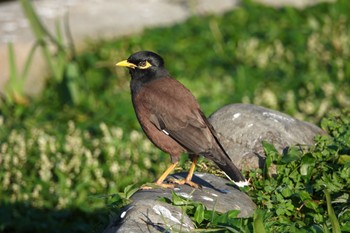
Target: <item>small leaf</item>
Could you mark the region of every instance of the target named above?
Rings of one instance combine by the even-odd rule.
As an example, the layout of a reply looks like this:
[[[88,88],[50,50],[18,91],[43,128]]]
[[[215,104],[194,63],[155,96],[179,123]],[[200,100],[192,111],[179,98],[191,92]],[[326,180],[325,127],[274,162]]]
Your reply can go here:
[[[348,155],[340,155],[338,161],[338,163],[343,165],[347,163],[350,163],[350,156]]]
[[[311,176],[312,170],[313,169],[315,165],[316,159],[313,155],[309,153],[309,154],[304,155],[301,160],[300,174],[303,176],[305,176],[307,180],[309,180]]]
[[[279,157],[279,154],[275,147],[271,144],[265,141],[262,142],[264,150],[266,156],[264,168],[264,173],[265,177],[268,177],[269,175],[269,169],[274,161]]]
[[[283,208],[278,208],[276,211],[277,216],[278,215],[282,215],[285,214],[285,209]]]
[[[228,218],[230,219],[237,218],[239,214],[241,211],[239,210],[231,210],[227,212]]]
[[[341,230],[339,222],[335,214],[333,207],[332,207],[330,194],[328,190],[324,190],[325,196],[326,196],[327,208],[328,215],[332,225],[333,233],[341,233]]]
[[[265,212],[264,211],[260,209],[256,209],[254,213],[253,227],[254,233],[266,233],[266,231],[264,225],[264,216]]]
[[[66,84],[69,90],[70,95],[74,104],[76,104],[80,103],[82,97],[79,85],[79,80],[80,76],[78,64],[72,62],[68,64],[67,69],[67,84]]]
[[[309,172],[310,165],[308,164],[303,164],[302,166],[301,164],[300,170],[300,174],[304,176],[308,176]]]
[[[311,200],[311,196],[310,195],[307,191],[302,190],[297,193],[297,194],[302,201]]]
[[[292,192],[292,191],[289,187],[285,187],[284,189],[283,187],[281,194],[286,198],[291,196],[294,192]]]
[[[174,192],[172,192],[172,201],[174,205],[186,205],[188,202],[189,201],[179,196]]]
[[[205,209],[203,205],[201,204],[199,204],[196,208],[196,210],[194,215],[194,219],[197,223],[201,224],[204,219],[204,215]]]
[[[264,151],[267,157],[270,156],[271,158],[271,162],[277,159],[279,155],[279,153],[275,147],[274,146],[274,145],[269,143],[265,141],[262,142]],[[267,166],[269,166],[272,164],[267,164]]]
[[[128,200],[128,199],[132,198],[130,197],[140,189],[138,188],[134,188],[133,189],[134,185],[127,185],[129,186],[125,187],[124,192],[124,198]]]
[[[313,210],[317,210],[318,206],[318,205],[315,201],[311,200],[306,200],[308,201],[304,201],[306,202],[304,203],[306,207]]]
[[[298,160],[299,159],[300,159],[301,154],[300,150],[296,147],[293,147],[289,148],[287,153],[282,155],[281,162],[285,164]]]

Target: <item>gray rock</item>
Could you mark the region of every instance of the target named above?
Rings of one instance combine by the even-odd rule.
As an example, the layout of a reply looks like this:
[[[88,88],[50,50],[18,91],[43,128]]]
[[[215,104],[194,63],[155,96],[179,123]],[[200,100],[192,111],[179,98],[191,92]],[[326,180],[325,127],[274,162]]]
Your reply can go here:
[[[170,189],[163,189],[141,190],[137,192],[132,196],[132,200],[156,200],[161,197],[165,197],[171,199],[173,192],[182,197],[187,198],[193,201],[203,203],[207,209],[223,213],[232,210],[241,210],[239,217],[249,217],[253,215],[256,206],[252,201],[249,196],[239,190],[229,181],[223,178],[211,174],[203,173],[195,173],[192,181],[202,186],[202,189],[195,189],[187,185],[179,185],[172,190]],[[174,174],[169,176],[168,179],[182,179],[186,177],[187,172]]]
[[[210,116],[209,120],[212,124],[218,134],[219,138],[225,149],[235,164],[241,169],[246,169],[262,167],[265,160],[265,156],[262,144],[262,140],[274,145],[281,153],[290,146],[297,145],[310,145],[314,144],[314,139],[315,135],[324,134],[326,133],[316,126],[309,123],[298,120],[290,116],[270,109],[248,104],[230,104],[218,110]]]
[[[133,203],[127,206],[122,210],[120,215],[115,218],[103,232],[104,233],[112,233],[116,232],[121,233],[152,232],[189,232],[194,229],[194,225],[189,217],[185,214],[184,214],[180,208],[163,202],[147,199],[143,200],[133,201]]]
[[[259,2],[263,4],[279,8],[287,6],[291,7],[295,7],[301,9],[305,8],[306,7],[312,6],[319,3],[324,2],[331,2],[334,0],[256,0],[254,1]]]
[[[149,190],[140,190],[131,197],[132,203],[125,208],[109,225],[103,233],[126,232],[184,232],[193,231],[194,225],[188,216],[182,212],[180,208],[158,200],[161,198],[167,198],[171,200],[173,192],[182,197],[191,201],[203,203],[207,209],[223,213],[232,210],[241,210],[239,217],[249,217],[253,215],[256,206],[248,196],[233,186],[229,181],[211,174],[201,173],[195,173],[193,180],[196,183],[201,185],[203,189],[195,189],[187,185],[177,185],[173,190],[169,189],[156,188]],[[167,179],[183,179],[188,173],[177,173],[168,177]]]

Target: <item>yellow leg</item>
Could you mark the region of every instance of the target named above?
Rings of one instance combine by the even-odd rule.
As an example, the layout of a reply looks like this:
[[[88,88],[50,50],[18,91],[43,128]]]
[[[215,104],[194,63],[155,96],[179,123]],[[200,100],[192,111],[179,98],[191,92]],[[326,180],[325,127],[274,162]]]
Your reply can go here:
[[[159,186],[165,188],[174,188],[174,184],[163,184],[163,182],[168,175],[174,170],[178,163],[179,162],[174,162],[176,163],[172,163],[166,170],[158,179],[155,183],[156,186]],[[141,187],[141,189],[145,190],[152,189],[152,187],[151,186],[146,184]]]
[[[196,167],[196,165],[198,161],[198,157],[197,156],[193,158],[191,166],[187,176],[185,180],[187,181],[191,181]]]
[[[168,175],[174,170],[178,163],[179,162],[174,162],[176,163],[172,163],[166,170],[159,178],[155,183],[158,185],[162,185],[163,183],[163,182]]]
[[[186,178],[181,180],[175,180],[172,182],[179,184],[187,184],[194,188],[200,188],[200,185],[197,184],[191,181],[196,167],[196,165],[198,161],[198,156],[194,156],[192,160],[192,163],[190,169]]]

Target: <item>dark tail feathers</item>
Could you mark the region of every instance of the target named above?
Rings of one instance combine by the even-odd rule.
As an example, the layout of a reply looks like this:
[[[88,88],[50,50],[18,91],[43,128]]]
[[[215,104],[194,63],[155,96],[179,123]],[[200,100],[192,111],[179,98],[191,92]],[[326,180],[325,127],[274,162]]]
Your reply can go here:
[[[217,157],[221,159],[221,163],[217,162],[215,162],[218,167],[223,171],[234,181],[235,181],[236,185],[240,186],[244,186],[249,184],[248,183],[244,176],[242,175],[240,171],[234,164],[225,151],[220,146],[214,150],[214,153],[217,153],[217,156],[214,155],[214,157]]]

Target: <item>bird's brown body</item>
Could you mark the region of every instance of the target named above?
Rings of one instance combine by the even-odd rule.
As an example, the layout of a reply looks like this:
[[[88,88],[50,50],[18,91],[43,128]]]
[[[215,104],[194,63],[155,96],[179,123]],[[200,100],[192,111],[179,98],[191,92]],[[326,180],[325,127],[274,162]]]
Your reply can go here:
[[[129,67],[132,78],[130,86],[131,88],[132,100],[136,115],[142,128],[149,139],[159,148],[171,156],[172,164],[162,176],[158,179],[157,184],[161,185],[165,178],[174,168],[178,162],[181,154],[185,152],[191,155],[193,163],[188,176],[183,183],[187,183],[193,186],[196,186],[191,180],[199,154],[213,161],[234,180],[244,182],[245,180],[231,160],[221,145],[213,128],[201,110],[199,105],[195,98],[188,89],[179,82],[171,77],[163,66],[163,60],[157,55],[151,52],[147,52],[143,51],[132,55],[127,61],[120,62],[116,65]]]
[[[180,103],[182,107],[184,98],[176,98],[186,93],[187,100],[189,98],[194,99],[192,95],[188,95],[188,92],[175,94],[176,90],[176,87],[180,84],[172,79],[167,78],[155,80],[143,86],[143,88],[132,96],[132,100],[136,115],[145,133],[148,137],[158,148],[171,155],[172,162],[177,162],[181,154],[187,150],[171,137],[167,135],[166,131],[162,131],[160,125],[156,125],[154,122],[158,121],[157,116],[161,116],[166,117],[170,115],[174,117],[188,111],[190,106],[188,106],[186,102],[185,109],[184,107],[180,109],[181,113],[178,110],[177,105]],[[165,101],[164,100],[164,96],[172,96]],[[184,123],[183,128],[185,125],[185,121]]]

